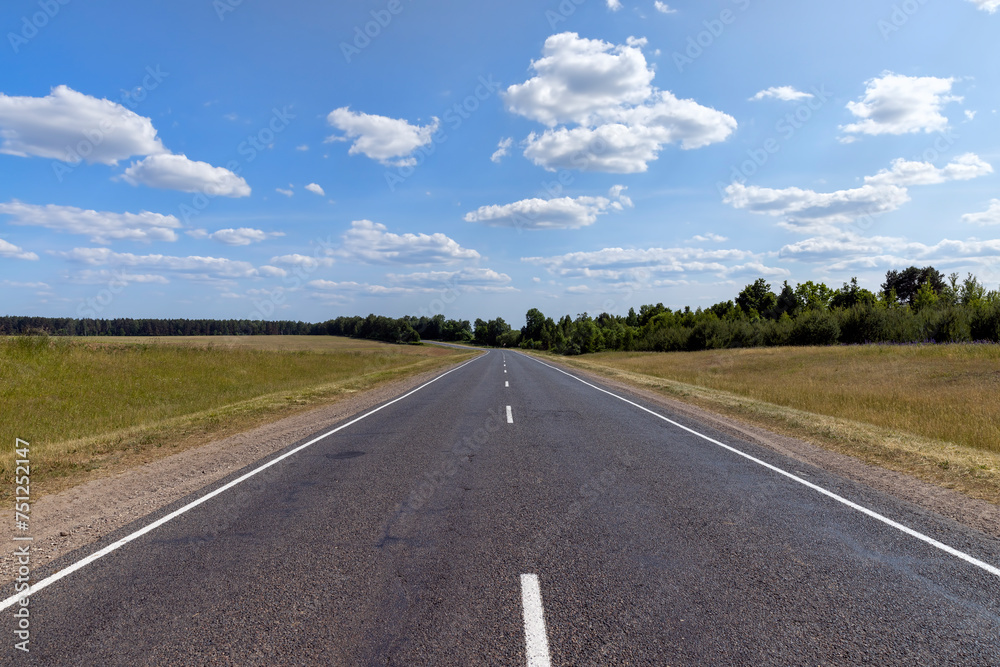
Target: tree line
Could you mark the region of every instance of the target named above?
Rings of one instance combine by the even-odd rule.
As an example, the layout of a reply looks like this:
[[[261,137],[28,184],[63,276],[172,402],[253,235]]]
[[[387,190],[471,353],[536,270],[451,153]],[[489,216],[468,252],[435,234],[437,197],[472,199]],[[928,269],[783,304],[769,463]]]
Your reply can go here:
[[[878,294],[859,286],[856,277],[837,290],[811,280],[792,287],[786,280],[777,294],[763,278],[747,285],[736,298],[702,309],[671,310],[661,303],[630,309],[627,316],[579,314],[575,319],[567,315],[555,321],[534,308],[527,312],[525,327],[504,337],[500,344],[572,355],[610,350],[633,351],[670,351],[772,346],[889,343],[1000,341],[1000,292],[987,290],[971,273],[964,280],[954,273],[947,277],[932,267],[888,271]]]

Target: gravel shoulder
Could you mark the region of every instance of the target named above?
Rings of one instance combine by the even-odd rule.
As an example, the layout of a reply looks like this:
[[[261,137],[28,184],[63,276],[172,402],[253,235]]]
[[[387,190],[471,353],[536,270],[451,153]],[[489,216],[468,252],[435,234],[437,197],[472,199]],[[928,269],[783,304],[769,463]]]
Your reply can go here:
[[[436,369],[373,389],[333,404],[302,413],[165,458],[38,499],[32,506],[33,568],[37,569],[66,554],[93,543],[128,524],[331,425],[388,401],[440,375],[445,369]],[[1000,539],[1000,508],[996,505],[840,454],[801,440],[773,433],[609,377],[576,368],[568,368],[572,373],[708,425],[717,430],[769,448],[794,459],[830,471],[935,512]],[[12,583],[17,564],[10,549],[0,564],[0,580]],[[4,509],[5,519],[12,525],[13,509]]]

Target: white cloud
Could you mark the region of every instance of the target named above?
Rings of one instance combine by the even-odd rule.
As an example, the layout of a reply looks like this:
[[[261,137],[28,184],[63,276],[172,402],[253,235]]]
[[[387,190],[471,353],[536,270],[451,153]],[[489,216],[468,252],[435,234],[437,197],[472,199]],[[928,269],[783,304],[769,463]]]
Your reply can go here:
[[[306,191],[307,190],[321,196],[325,196],[325,193],[322,187],[315,183],[311,183],[305,186]]]
[[[799,91],[791,86],[781,86],[779,87],[772,87],[760,91],[748,99],[751,101],[759,101],[768,98],[772,98],[784,101],[796,101],[813,98],[812,94]]]
[[[728,238],[714,233],[710,233],[703,235],[695,235],[691,240],[698,242],[724,242],[728,240]]]
[[[862,187],[825,193],[795,187],[780,189],[765,188],[734,182],[727,187],[724,202],[738,209],[745,209],[755,213],[785,218],[781,225],[799,232],[803,230],[829,232],[834,230],[836,225],[850,223],[859,219],[893,211],[910,201],[908,186],[935,184],[956,180],[966,180],[992,173],[992,167],[971,152],[958,157],[951,163],[940,169],[928,163],[895,159],[891,169],[884,169],[874,176],[867,176]]]
[[[865,177],[865,182],[874,185],[892,185],[905,186],[938,184],[955,180],[968,180],[992,173],[992,166],[973,153],[968,153],[958,157],[951,163],[939,169],[926,162],[907,161],[901,158],[893,161],[891,170],[882,170],[874,176]]]
[[[429,289],[433,291],[439,291],[443,289],[454,289],[462,291],[492,292],[509,291],[515,289],[509,285],[513,281],[509,275],[486,268],[468,268],[455,271],[442,271],[422,272],[406,274],[387,274],[387,279],[393,283],[415,289]]]
[[[861,121],[840,127],[848,135],[866,134],[871,135],[889,134],[896,135],[922,132],[926,133],[944,131],[948,126],[948,120],[941,112],[943,105],[954,102],[961,102],[963,98],[950,94],[955,78],[913,77],[884,72],[882,76],[868,81],[865,95],[861,101],[847,103],[847,108]],[[849,136],[843,140],[852,141],[857,137]]]
[[[484,206],[473,212],[467,213],[464,218],[466,222],[481,222],[492,226],[511,227],[522,229],[575,229],[593,224],[599,216],[613,210],[620,211],[632,206],[632,201],[624,194],[625,186],[614,186],[609,193],[610,199],[606,197],[581,197],[575,198],[565,197],[546,200],[538,198],[523,200],[509,204]]]
[[[290,189],[288,189],[276,188],[276,192],[277,192],[286,196],[287,197],[291,197],[294,195],[294,191]]]
[[[296,150],[304,152],[309,150],[309,146],[305,144],[296,147]]]
[[[618,11],[622,8],[622,4],[620,0],[606,0],[606,3],[609,10],[614,11]],[[984,1],[980,0],[978,1]]]
[[[495,163],[500,163],[503,157],[507,156],[513,143],[513,138],[508,137],[500,140],[497,150],[491,155],[491,161]]]
[[[122,179],[132,185],[144,185],[156,188],[176,190],[184,192],[199,192],[212,196],[221,196],[234,198],[245,197],[251,195],[251,189],[243,178],[222,167],[214,167],[208,163],[190,160],[184,155],[163,154],[150,156],[138,162],[133,162],[124,172]]]
[[[523,262],[543,266],[551,273],[563,278],[585,279],[593,283],[627,283],[650,287],[662,282],[657,276],[675,276],[696,273],[711,273],[723,278],[755,271],[759,275],[788,275],[788,270],[765,266],[758,255],[745,250],[733,249],[710,250],[687,247],[683,248],[658,248],[638,249],[606,248],[599,251],[576,252],[550,257],[522,257]]]
[[[524,154],[536,164],[550,170],[559,168],[618,173],[644,172],[665,144],[677,143],[684,149],[692,149],[723,141],[735,130],[737,123],[731,116],[688,99],[682,101],[668,91],[661,91],[652,86],[654,71],[647,62],[640,48],[646,44],[644,39],[629,38],[624,46],[581,38],[575,32],[551,35],[546,41],[542,58],[531,64],[536,76],[523,83],[510,86],[503,95],[508,110],[549,126],[543,133],[529,135]]]
[[[47,290],[52,288],[47,283],[41,282],[22,282],[16,281],[4,280],[0,282],[0,286],[6,287],[26,289],[42,289]]]
[[[309,270],[313,270],[320,267],[330,267],[334,265],[335,261],[332,257],[323,257],[309,256],[298,254],[289,254],[270,258],[271,263],[276,265],[285,266],[289,266]]]
[[[677,13],[677,10],[672,8],[667,4],[659,0],[654,0],[654,8],[659,12],[665,14],[670,14]]]
[[[308,282],[309,286],[325,294],[336,293],[341,296],[354,296],[361,294],[372,296],[400,296],[430,294],[439,294],[443,292],[480,293],[495,293],[517,291],[510,284],[510,276],[488,269],[463,269],[456,271],[437,271],[421,273],[399,274],[387,274],[386,279],[393,284],[383,285],[345,281],[315,280]]]
[[[349,150],[350,155],[362,154],[387,166],[412,166],[416,161],[411,155],[415,150],[430,143],[439,126],[438,118],[432,118],[433,122],[424,126],[411,125],[404,120],[352,111],[347,107],[342,107],[331,112],[327,118],[329,124],[345,133],[345,136],[330,136],[326,142],[354,140]]]
[[[1000,239],[982,241],[974,240],[962,241],[946,239],[932,245],[912,241],[897,237],[863,237],[851,232],[846,232],[839,235],[808,239],[783,247],[778,254],[784,258],[813,263],[825,263],[825,270],[840,272],[856,269],[881,269],[916,264],[952,265],[956,264],[993,266],[1000,257]]]
[[[7,258],[29,260],[38,260],[39,258],[36,253],[27,251],[20,247],[10,243],[4,239],[0,239],[0,257]]]
[[[264,241],[271,238],[280,237],[286,235],[282,232],[265,232],[259,229],[247,228],[237,228],[239,229],[228,228],[209,233],[205,230],[200,229],[187,232],[191,237],[202,239],[210,239],[231,246],[243,246]]]
[[[866,215],[876,215],[896,210],[910,200],[906,188],[890,185],[879,186],[865,185],[859,188],[822,193],[796,187],[777,189],[748,186],[735,182],[727,187],[724,202],[738,209],[745,209],[755,213],[781,217],[793,228],[819,226],[852,222]]]
[[[981,10],[991,13],[995,13],[1000,7],[1000,0],[969,0],[972,2]]]
[[[72,281],[87,284],[107,284],[113,281],[118,284],[125,283],[156,284],[169,284],[169,280],[164,276],[156,274],[133,274],[119,270],[113,271],[104,269],[96,270],[87,269],[79,271],[72,275]]]
[[[146,242],[155,241],[176,241],[178,237],[174,230],[181,227],[180,221],[174,216],[142,211],[138,213],[124,213],[102,212],[69,206],[48,205],[44,206],[27,204],[14,200],[0,205],[0,214],[12,216],[11,224],[42,227],[67,233],[86,235],[92,242],[105,244],[115,240],[126,240]]]
[[[625,105],[640,105],[654,93],[651,83],[655,75],[639,48],[625,45],[615,45],[604,41],[581,38],[575,32],[551,35],[544,44],[542,58],[532,62],[535,77],[523,83],[510,86],[503,95],[509,111],[552,127],[567,122],[590,125],[603,113],[613,111]]]
[[[966,214],[962,216],[962,221],[967,223],[979,225],[1000,225],[1000,199],[992,199],[988,209],[983,212]]]
[[[974,120],[978,112],[977,111],[969,110],[965,110],[964,113],[968,121],[970,121]]]
[[[130,253],[118,253],[106,248],[75,248],[70,251],[51,253],[58,256],[90,266],[110,266],[172,271],[184,274],[185,277],[198,279],[204,277],[240,278],[253,277],[259,275],[258,271],[251,263],[224,258],[193,256],[184,257],[161,255],[137,255]]]
[[[336,254],[350,259],[372,264],[411,264],[415,265],[428,264],[451,263],[464,260],[477,260],[481,255],[475,250],[463,248],[455,241],[443,234],[416,234],[408,233],[400,235],[389,232],[384,225],[366,220],[353,221],[351,229],[344,234],[342,246]]]
[[[82,159],[87,162],[114,165],[119,161],[137,155],[154,155],[166,152],[150,119],[139,115],[117,103],[83,94],[62,85],[54,88],[47,97],[17,97],[0,94],[0,152],[24,157],[33,156],[75,163]]]

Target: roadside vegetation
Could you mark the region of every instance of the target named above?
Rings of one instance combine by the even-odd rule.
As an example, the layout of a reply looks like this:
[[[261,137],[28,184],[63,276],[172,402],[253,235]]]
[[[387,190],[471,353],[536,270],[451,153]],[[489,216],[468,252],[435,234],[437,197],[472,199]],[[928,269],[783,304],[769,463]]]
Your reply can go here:
[[[446,365],[469,353],[441,347],[391,345],[326,336],[162,338],[53,338],[43,335],[0,338],[0,442],[13,443],[16,436],[31,443],[32,484],[47,492],[80,480],[93,471],[151,460],[321,404],[330,403],[385,382]],[[6,446],[0,459],[0,472],[8,478],[12,472],[12,446]],[[10,486],[2,486],[0,493],[10,493]]]

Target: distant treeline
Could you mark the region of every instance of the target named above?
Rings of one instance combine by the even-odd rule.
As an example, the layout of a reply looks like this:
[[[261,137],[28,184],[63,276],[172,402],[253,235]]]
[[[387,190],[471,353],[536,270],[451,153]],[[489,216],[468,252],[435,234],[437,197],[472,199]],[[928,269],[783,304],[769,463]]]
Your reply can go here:
[[[971,273],[962,281],[956,273],[946,278],[933,267],[913,267],[900,271],[890,271],[877,294],[859,286],[855,278],[837,290],[811,281],[792,287],[786,281],[777,295],[763,278],[745,287],[736,298],[704,309],[674,311],[660,303],[630,310],[626,317],[603,313],[595,318],[584,313],[573,319],[567,314],[557,322],[534,309],[528,311],[523,329],[501,331],[489,344],[551,351],[571,355],[609,350],[668,351],[795,345],[988,341],[1000,343],[1000,292],[987,290]],[[491,326],[497,328],[497,322],[483,323],[486,339]],[[475,338],[480,340],[480,321],[476,322]]]
[[[226,335],[336,335],[398,343],[417,343],[422,339],[467,342],[474,340],[470,321],[447,320],[441,315],[430,317],[407,317],[396,319],[370,314],[368,317],[341,317],[325,322],[315,324],[298,321],[279,321],[188,319],[135,319],[131,318],[91,319],[0,316],[0,335],[113,336],[203,336]]]

